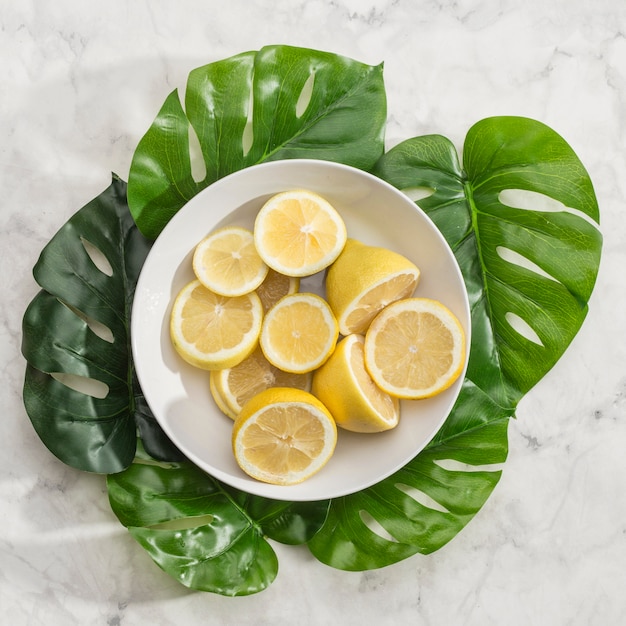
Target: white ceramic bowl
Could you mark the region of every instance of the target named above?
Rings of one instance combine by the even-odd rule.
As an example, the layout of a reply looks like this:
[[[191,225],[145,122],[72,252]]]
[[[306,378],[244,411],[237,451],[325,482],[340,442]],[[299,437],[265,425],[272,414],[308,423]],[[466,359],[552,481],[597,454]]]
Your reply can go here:
[[[342,496],[359,491],[385,478],[404,465],[424,448],[446,419],[459,393],[465,373],[446,391],[428,400],[402,402],[400,423],[395,429],[379,434],[358,434],[340,430],[334,456],[320,472],[299,485],[277,486],[256,481],[241,471],[232,455],[231,442],[232,421],[216,408],[209,391],[209,374],[184,363],[171,346],[168,327],[171,304],[178,291],[193,278],[191,258],[195,246],[203,236],[217,227],[236,224],[252,228],[257,211],[270,196],[285,189],[304,188],[318,192],[336,207],[345,221],[349,236],[370,244],[388,247],[410,258],[421,270],[421,278],[415,295],[439,299],[456,314],[465,329],[469,351],[470,321],[468,297],[459,268],[451,250],[434,224],[408,197],[380,179],[352,167],[326,161],[301,159],[269,162],[236,172],[214,183],[189,201],[171,220],[154,243],[139,277],[132,312],[131,332],[133,356],[140,385],[157,420],[174,443],[189,459],[215,478],[250,493],[281,500],[310,501]],[[320,291],[321,279],[317,276],[302,281],[301,290]]]

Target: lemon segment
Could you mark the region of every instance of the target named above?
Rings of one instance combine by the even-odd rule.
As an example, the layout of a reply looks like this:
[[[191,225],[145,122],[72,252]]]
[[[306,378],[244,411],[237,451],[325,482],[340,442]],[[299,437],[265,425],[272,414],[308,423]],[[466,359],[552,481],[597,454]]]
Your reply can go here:
[[[330,411],[338,426],[351,431],[363,433],[380,432],[394,428],[398,424],[400,412],[399,400],[383,391],[376,385],[365,368],[364,359],[364,338],[360,335],[352,334],[342,339],[329,359],[313,374],[312,392]]]
[[[457,317],[442,303],[428,298],[408,298],[390,304],[374,318],[365,337],[365,365],[375,383],[386,392],[400,398],[419,399],[433,396],[447,389],[459,377],[465,362],[465,333]]]
[[[219,229],[211,233],[196,245],[192,260],[193,270],[196,276],[204,286],[218,294],[232,297],[246,294],[256,289],[262,284],[268,272],[268,267],[263,261],[255,248],[253,232],[242,227],[232,226]]]
[[[290,294],[298,292],[300,285],[300,279],[296,277],[287,276],[276,271],[270,268],[265,279],[256,290],[261,300],[265,313],[284,296]]]
[[[220,400],[216,399],[217,405],[221,401],[225,405],[222,411],[233,419],[240,413],[245,403],[260,392],[272,387],[292,387],[308,391],[311,387],[311,373],[297,374],[284,372],[273,365],[266,359],[261,349],[257,347],[251,355],[234,367],[225,369],[212,371],[210,375],[212,388]]]
[[[232,367],[247,357],[257,345],[263,318],[262,304],[257,294],[253,292],[237,297],[228,297],[217,294],[207,289],[197,279],[185,285],[175,298],[170,316],[170,336],[174,347],[180,356],[190,364],[208,370]]]
[[[254,238],[258,252],[268,266],[285,275],[297,277],[309,276],[326,268],[336,259],[345,245],[347,234],[345,223],[335,208],[325,199],[310,190],[294,190],[279,193],[271,197],[262,207],[256,217],[254,228]]]
[[[419,282],[420,272],[417,266],[404,256],[386,248],[367,245],[357,240],[348,239],[343,250],[337,259],[328,269],[326,280],[326,289],[327,299],[338,321],[340,333],[345,336],[354,333],[364,334],[372,320],[383,308],[392,302],[412,296]]]
[[[301,483],[321,470],[333,454],[337,440],[336,424],[326,407],[310,393],[302,390],[278,387],[268,389],[256,395],[246,403],[233,425],[232,446],[235,459],[242,470],[251,477],[267,483],[279,485],[291,485]]]
[[[324,299],[314,293],[297,293],[285,296],[265,314],[260,337],[260,346],[267,360],[276,367],[286,372],[297,373],[304,373],[312,371],[322,365],[334,350],[338,337],[338,326],[330,307]]]

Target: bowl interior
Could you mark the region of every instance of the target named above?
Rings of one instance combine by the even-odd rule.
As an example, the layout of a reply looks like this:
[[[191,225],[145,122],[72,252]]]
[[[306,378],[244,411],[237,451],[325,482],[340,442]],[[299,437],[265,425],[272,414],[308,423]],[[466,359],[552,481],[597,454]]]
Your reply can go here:
[[[463,375],[446,391],[431,399],[418,401],[402,401],[400,423],[395,429],[379,434],[356,434],[339,429],[337,446],[333,457],[321,471],[300,485],[278,486],[259,482],[242,473],[233,456],[231,446],[232,421],[217,409],[210,394],[208,373],[186,364],[175,352],[170,342],[168,326],[171,304],[178,291],[193,278],[191,258],[195,246],[206,233],[220,226],[239,225],[252,228],[257,211],[270,196],[285,189],[304,188],[318,192],[336,207],[345,221],[349,236],[370,244],[388,247],[408,257],[421,269],[421,278],[415,295],[439,299],[456,314],[465,329],[469,351],[470,318],[467,294],[459,268],[449,247],[429,218],[405,195],[373,176],[345,165],[315,160],[284,160],[257,165],[227,176],[202,191],[185,205],[168,224],[154,244],[142,269],[134,300],[131,325],[132,350],[139,382],[149,405],[159,423],[178,448],[192,461],[215,478],[249,493],[282,500],[309,501],[336,497],[359,491],[385,478],[405,464],[425,447],[445,420],[460,391]],[[301,280],[301,290],[322,293],[322,275]]]

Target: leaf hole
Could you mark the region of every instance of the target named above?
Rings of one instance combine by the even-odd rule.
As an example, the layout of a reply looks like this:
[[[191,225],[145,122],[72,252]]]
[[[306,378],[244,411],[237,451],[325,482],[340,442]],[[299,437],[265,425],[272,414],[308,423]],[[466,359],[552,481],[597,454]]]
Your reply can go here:
[[[112,344],[114,343],[114,337],[113,333],[109,327],[95,319],[88,316],[84,313],[66,302],[59,300],[59,302],[68,308],[87,325],[92,332],[101,339]]]
[[[202,526],[210,524],[214,521],[215,517],[210,514],[206,514],[206,515],[183,517],[166,521],[160,523],[154,524],[149,527],[152,530],[170,530],[174,531],[195,529]]]
[[[102,399],[106,398],[109,392],[109,388],[107,384],[101,381],[88,377],[80,376],[63,372],[54,372],[49,375],[58,382],[75,391],[97,399]]]
[[[449,510],[424,492],[412,486],[402,483],[396,483],[395,487],[399,490],[404,493],[419,504],[427,508],[444,513],[449,513]]]
[[[254,105],[254,96],[253,91],[251,88],[249,97],[248,106],[247,117],[242,136],[242,149],[244,158],[248,154],[252,147],[254,139],[253,121]]]
[[[97,269],[104,274],[110,277],[113,275],[113,268],[106,257],[99,248],[81,236],[80,240],[87,254]]]
[[[359,511],[359,515],[362,521],[367,527],[369,530],[383,539],[395,543],[399,542],[389,533],[388,533],[385,528],[367,511],[363,509]]]
[[[414,202],[418,202],[433,195],[435,193],[435,189],[427,186],[414,186],[416,187],[406,188],[401,191],[410,199]]]
[[[516,332],[529,341],[543,347],[543,343],[538,335],[530,325],[522,318],[518,315],[512,312],[507,312],[505,315],[505,319]]]
[[[476,465],[464,463],[453,459],[438,459],[433,462],[446,471],[461,472],[493,472],[502,471],[503,464],[499,463],[493,464],[486,464]]]
[[[302,117],[309,105],[311,100],[315,81],[315,72],[313,71],[306,80],[303,86],[296,103],[295,113],[297,118]]]
[[[500,203],[511,208],[541,212],[566,212],[577,216],[585,220],[597,228],[597,223],[583,212],[577,209],[567,206],[563,203],[545,194],[534,191],[522,189],[504,189],[499,194],[498,198]]]
[[[496,252],[503,260],[533,272],[541,276],[556,282],[560,282],[527,257],[509,248],[502,246],[496,246]]]
[[[191,175],[193,180],[198,183],[202,182],[206,178],[207,172],[200,142],[197,134],[191,123],[188,126],[188,139],[190,162]]]

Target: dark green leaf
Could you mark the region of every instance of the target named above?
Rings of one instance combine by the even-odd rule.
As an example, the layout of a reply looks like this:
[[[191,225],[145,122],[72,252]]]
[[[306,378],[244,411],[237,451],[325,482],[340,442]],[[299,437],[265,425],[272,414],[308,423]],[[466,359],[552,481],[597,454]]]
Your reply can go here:
[[[138,274],[151,244],[139,234],[128,211],[125,196],[126,184],[115,176],[111,186],[75,214],[46,245],[34,269],[34,277],[42,289],[29,305],[24,315],[22,350],[28,363],[24,387],[24,399],[26,410],[38,434],[46,446],[65,463],[82,470],[104,473],[120,471],[130,464],[135,454],[137,421],[146,437],[150,451],[156,458],[169,458],[178,454],[152,417],[135,380],[130,354],[128,329],[132,299]]]
[[[138,227],[148,237],[155,238],[168,221],[191,197],[216,180],[230,173],[264,161],[292,158],[313,158],[337,161],[368,170],[383,153],[384,126],[386,119],[386,102],[381,66],[371,66],[330,53],[286,46],[268,46],[257,52],[245,53],[195,69],[190,73],[184,100],[184,110],[176,91],[170,94],[153,123],[138,145],[134,155],[129,176],[129,205]],[[202,177],[195,173],[190,148],[190,135],[198,139],[202,156]]]
[[[248,595],[263,590],[274,580],[278,569],[277,556],[263,535],[291,544],[304,543],[317,531],[326,518],[328,502],[294,504],[255,497],[224,486],[189,463],[175,464],[136,462],[123,472],[109,477],[107,482],[111,506],[120,520],[162,569],[189,588],[227,595]]]
[[[472,316],[472,338],[468,371],[461,394],[447,421],[428,447],[400,471],[370,489],[332,502],[327,522],[308,544],[317,559],[340,569],[357,570],[385,566],[418,552],[431,553],[452,539],[480,509],[496,485],[507,454],[506,427],[520,399],[556,363],[578,331],[586,315],[588,302],[598,270],[602,240],[596,224],[599,212],[590,178],[572,150],[558,134],[535,120],[507,117],[486,119],[470,129],[465,143],[463,171],[451,142],[439,135],[420,137],[403,142],[382,157],[374,172],[403,191],[429,193],[419,204],[431,216],[455,252],[468,289]]]

